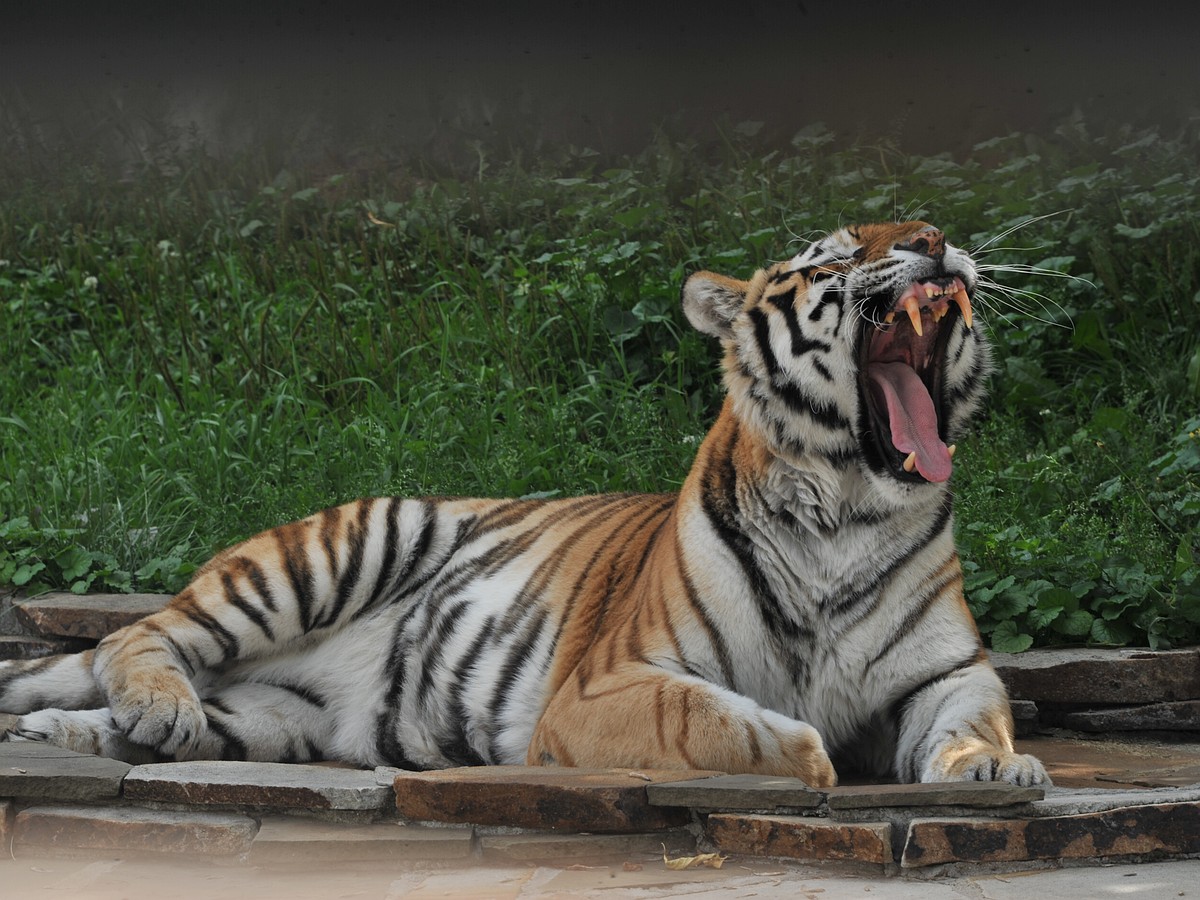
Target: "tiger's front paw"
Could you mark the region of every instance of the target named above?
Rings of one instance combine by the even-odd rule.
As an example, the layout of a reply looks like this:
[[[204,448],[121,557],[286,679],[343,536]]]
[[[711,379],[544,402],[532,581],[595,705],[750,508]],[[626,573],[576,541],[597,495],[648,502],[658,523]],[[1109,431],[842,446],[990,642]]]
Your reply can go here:
[[[957,746],[953,744],[945,747],[931,758],[921,777],[921,782],[972,781],[984,781],[1003,782],[1019,786],[1050,785],[1051,781],[1040,761],[1031,755],[1016,753],[979,743],[968,746]]]
[[[152,747],[165,754],[172,755],[191,744],[206,728],[206,719],[199,698],[188,680],[170,669],[131,672],[118,679],[108,695],[113,720],[119,730],[135,743]]]
[[[837,775],[819,732],[809,724],[786,717],[765,709],[761,714],[779,743],[780,760],[768,762],[758,770],[798,778],[813,788],[826,788],[836,786]]]

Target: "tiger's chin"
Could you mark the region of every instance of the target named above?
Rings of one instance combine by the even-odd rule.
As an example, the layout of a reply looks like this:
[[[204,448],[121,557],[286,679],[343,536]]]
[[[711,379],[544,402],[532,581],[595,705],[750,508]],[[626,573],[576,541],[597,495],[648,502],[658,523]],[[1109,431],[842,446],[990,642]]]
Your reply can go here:
[[[938,276],[912,282],[900,291],[864,298],[864,321],[858,347],[862,448],[867,466],[881,487],[897,489],[905,496],[916,486],[944,484],[950,478],[956,446],[952,443],[946,373],[971,333],[973,318],[970,298],[963,280],[957,276]]]

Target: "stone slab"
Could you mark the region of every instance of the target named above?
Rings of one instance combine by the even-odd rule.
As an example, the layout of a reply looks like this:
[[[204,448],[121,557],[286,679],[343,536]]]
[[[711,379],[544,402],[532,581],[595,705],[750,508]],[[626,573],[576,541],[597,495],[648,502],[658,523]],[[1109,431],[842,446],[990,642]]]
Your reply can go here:
[[[1180,855],[1200,852],[1200,803],[1178,803],[1132,807],[1072,816],[1025,819],[914,819],[910,824],[901,860],[902,867],[913,868],[952,862],[983,863],[1005,863],[1032,860],[1102,858],[1152,854]]]
[[[723,852],[811,861],[849,861],[871,864],[893,863],[891,844],[891,825],[887,823],[837,823],[821,818],[756,814],[716,813],[707,817],[706,832],[710,840]]]
[[[787,777],[747,774],[737,774],[648,785],[646,790],[649,802],[657,806],[674,806],[705,809],[739,810],[789,808],[805,809],[817,807],[825,797],[821,792],[813,789],[800,779]]]
[[[160,611],[173,598],[169,595],[153,594],[102,594],[80,595],[62,592],[53,592],[40,595],[36,598],[15,602],[14,609],[18,620],[33,632],[46,636],[99,639],[148,615]]]
[[[1200,700],[1186,700],[1143,705],[1080,710],[1065,713],[1062,718],[1063,727],[1079,731],[1100,733],[1138,731],[1181,731],[1200,732]]]
[[[37,659],[59,654],[74,653],[94,645],[92,641],[71,639],[49,638],[26,635],[5,635],[0,635],[0,660],[24,660]]]
[[[664,844],[672,855],[687,855],[695,852],[696,841],[694,836],[685,830],[636,834],[524,834],[484,835],[479,838],[484,860],[499,862],[549,862],[571,860],[596,860],[615,857],[635,857],[642,858],[648,854],[661,855]]]
[[[588,832],[617,833],[660,830],[684,824],[690,819],[687,809],[649,805],[646,784],[689,779],[717,773],[652,770],[506,766],[484,766],[398,774],[394,781],[397,808],[402,819],[462,824],[511,826],[558,832]]]
[[[392,794],[388,787],[377,784],[373,771],[341,768],[331,766],[227,761],[196,761],[192,762],[156,763],[134,767],[125,779],[124,797],[132,801],[189,805],[297,810],[382,810],[390,807]]]
[[[1030,804],[1029,815],[1040,817],[1056,817],[1137,807],[1182,803],[1200,803],[1200,784],[1185,788],[1154,788],[1142,790],[1101,788],[1075,788],[1071,789],[1053,788],[1049,791],[1045,800]]]
[[[388,823],[355,826],[333,825],[288,818],[264,818],[250,848],[250,862],[255,864],[285,862],[310,863],[382,860],[409,861],[458,860],[471,858],[474,847],[474,833],[471,827],[451,827],[437,828]]]
[[[1024,737],[1035,732],[1039,723],[1039,711],[1035,702],[1028,700],[1009,700],[1014,722],[1014,734],[1018,737]]]
[[[1096,650],[1076,648],[1056,649],[1031,650],[1018,654],[991,653],[991,661],[1014,699],[1077,704],[1131,704],[1200,699],[1200,650],[1151,651],[1132,648]]]
[[[24,809],[17,814],[14,825],[14,847],[37,852],[56,851],[120,851],[138,853],[198,854],[209,856],[238,856],[249,851],[257,826],[254,820],[241,815],[204,812],[172,812],[122,807],[37,806]]]
[[[887,807],[925,807],[946,806],[995,808],[1042,800],[1046,793],[1042,787],[1022,787],[996,782],[949,782],[941,783],[848,785],[826,789],[829,810]]]
[[[0,742],[0,797],[35,798],[45,800],[92,801],[114,799],[120,796],[123,780],[132,767],[126,762],[83,754],[41,743],[19,741],[15,742]]]

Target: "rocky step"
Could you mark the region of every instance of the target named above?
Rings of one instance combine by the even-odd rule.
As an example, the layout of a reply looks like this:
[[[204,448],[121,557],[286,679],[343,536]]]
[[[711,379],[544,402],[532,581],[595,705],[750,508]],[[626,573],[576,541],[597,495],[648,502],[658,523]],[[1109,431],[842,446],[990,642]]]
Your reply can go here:
[[[70,593],[46,593],[33,598],[15,601],[13,606],[17,621],[35,635],[46,637],[80,639],[96,641],[150,614],[160,611],[171,599],[171,595],[153,594],[104,594],[78,595]]]
[[[58,654],[78,652],[93,645],[92,641],[77,639],[49,638],[24,634],[0,634],[0,660],[16,660],[38,659]]]
[[[1106,649],[1074,648],[1050,648],[1031,650],[1018,654],[991,653],[991,660],[1013,699],[1080,706],[1097,705],[1132,705],[1200,699],[1200,648],[1165,651],[1153,651],[1136,648]]]

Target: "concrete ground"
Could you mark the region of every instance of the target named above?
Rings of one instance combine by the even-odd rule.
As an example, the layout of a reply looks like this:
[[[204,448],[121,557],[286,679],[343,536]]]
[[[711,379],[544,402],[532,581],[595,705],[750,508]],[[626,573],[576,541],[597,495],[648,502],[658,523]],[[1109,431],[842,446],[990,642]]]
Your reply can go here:
[[[228,868],[198,861],[20,859],[0,863],[0,896],[7,900],[66,900],[235,900],[246,896],[261,900],[424,900],[428,898],[464,898],[468,900],[575,897],[621,900],[628,898],[804,898],[808,900],[842,900],[881,897],[890,900],[1076,900],[1131,898],[1135,900],[1200,897],[1200,860],[1035,871],[922,881],[910,878],[859,877],[829,873],[816,868],[759,861],[729,860],[722,869],[666,870],[660,859],[592,866],[514,868],[482,865],[435,871],[406,871],[402,864],[354,863],[319,868]]]

